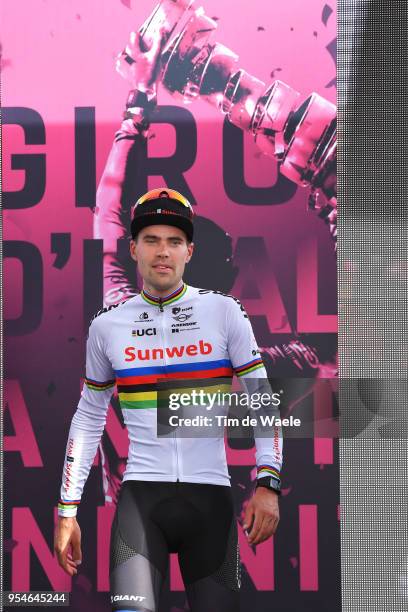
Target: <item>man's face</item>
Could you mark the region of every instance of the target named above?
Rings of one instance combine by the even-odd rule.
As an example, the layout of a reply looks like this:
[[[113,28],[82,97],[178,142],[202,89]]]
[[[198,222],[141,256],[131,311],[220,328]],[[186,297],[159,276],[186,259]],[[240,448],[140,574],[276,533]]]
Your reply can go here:
[[[130,250],[131,256],[138,264],[138,269],[143,279],[146,289],[155,292],[170,292],[178,287],[183,276],[185,265],[191,258],[193,250],[193,244],[188,242],[185,234],[181,229],[166,225],[152,225],[141,230],[138,234],[136,240],[130,241]]]

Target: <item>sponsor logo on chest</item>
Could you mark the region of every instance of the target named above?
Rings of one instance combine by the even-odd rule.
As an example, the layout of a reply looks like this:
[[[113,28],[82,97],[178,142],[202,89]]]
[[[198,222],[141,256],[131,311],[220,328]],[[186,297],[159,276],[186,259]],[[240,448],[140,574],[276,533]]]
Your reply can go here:
[[[193,306],[188,306],[190,307],[173,307],[172,309],[172,313],[173,315],[177,315],[182,312],[191,311],[193,310]]]
[[[191,356],[206,355],[210,354],[213,350],[211,343],[200,340],[197,344],[193,344],[168,347],[139,349],[134,346],[129,346],[124,349],[125,361],[129,362],[138,360],[143,361],[173,359],[178,359],[184,356]]]
[[[133,329],[132,332],[132,336],[135,337],[149,336],[153,336],[157,335],[157,331],[156,328],[145,328],[141,329]]]
[[[151,318],[149,318],[149,314],[146,312],[141,312],[139,316],[139,320],[134,322],[141,322],[146,323],[151,322],[154,320]]]

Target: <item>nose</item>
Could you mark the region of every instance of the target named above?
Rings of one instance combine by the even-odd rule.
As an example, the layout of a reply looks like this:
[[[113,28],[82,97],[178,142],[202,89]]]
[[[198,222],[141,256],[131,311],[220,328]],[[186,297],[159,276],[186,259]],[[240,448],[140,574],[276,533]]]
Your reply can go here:
[[[169,254],[168,247],[167,243],[164,241],[160,243],[159,244],[158,250],[157,252],[157,256],[161,258],[168,258]]]

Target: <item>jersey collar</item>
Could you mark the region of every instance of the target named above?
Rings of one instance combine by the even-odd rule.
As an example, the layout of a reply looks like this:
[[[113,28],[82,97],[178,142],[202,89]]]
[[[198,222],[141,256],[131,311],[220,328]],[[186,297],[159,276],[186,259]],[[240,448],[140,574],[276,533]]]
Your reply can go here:
[[[152,305],[167,305],[179,300],[179,299],[183,297],[187,290],[187,286],[184,282],[180,287],[170,294],[161,298],[152,295],[143,289],[140,294],[143,299],[148,303]]]

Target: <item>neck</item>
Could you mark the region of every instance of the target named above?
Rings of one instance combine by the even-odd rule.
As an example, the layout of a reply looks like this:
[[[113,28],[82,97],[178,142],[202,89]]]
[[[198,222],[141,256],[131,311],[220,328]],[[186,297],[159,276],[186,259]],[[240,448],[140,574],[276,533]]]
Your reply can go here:
[[[149,284],[144,281],[143,286],[143,292],[144,292],[156,298],[165,298],[170,295],[178,289],[182,287],[185,284],[181,278],[177,283],[166,289],[161,289]]]

